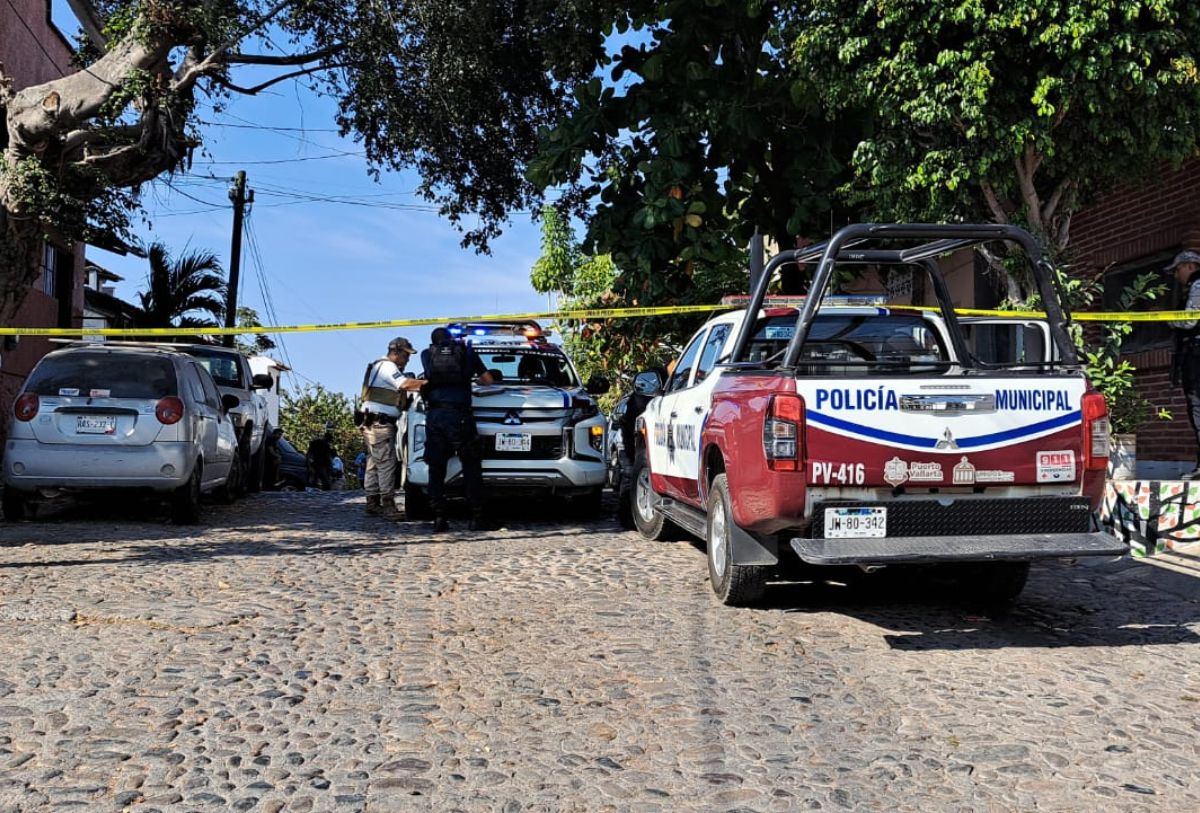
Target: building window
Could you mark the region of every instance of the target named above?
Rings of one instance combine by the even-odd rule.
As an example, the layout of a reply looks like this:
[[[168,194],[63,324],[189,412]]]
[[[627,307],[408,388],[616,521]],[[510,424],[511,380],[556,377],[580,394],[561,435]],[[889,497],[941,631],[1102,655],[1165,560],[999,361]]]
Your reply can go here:
[[[43,254],[41,272],[41,291],[50,296],[56,296],[57,290],[59,263],[59,252],[52,244],[45,242],[43,248]]]
[[[1103,304],[1106,311],[1122,311],[1121,296],[1137,277],[1147,273],[1153,274],[1158,282],[1167,285],[1167,291],[1154,300],[1135,303],[1131,310],[1145,312],[1171,309],[1182,306],[1179,292],[1172,276],[1162,269],[1172,261],[1173,253],[1138,259],[1133,263],[1115,268],[1105,273],[1103,280]],[[1121,351],[1128,353],[1170,346],[1172,339],[1171,327],[1165,322],[1134,322],[1132,331],[1124,340]]]

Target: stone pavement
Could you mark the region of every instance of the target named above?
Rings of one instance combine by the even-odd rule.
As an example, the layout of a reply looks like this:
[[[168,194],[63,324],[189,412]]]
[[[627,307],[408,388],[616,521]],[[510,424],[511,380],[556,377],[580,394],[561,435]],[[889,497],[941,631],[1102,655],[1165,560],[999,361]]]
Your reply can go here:
[[[433,540],[427,524],[391,524],[363,516],[361,499],[347,493],[261,494],[231,507],[211,506],[198,529],[165,526],[153,510],[125,519],[115,510],[73,506],[36,522],[0,528],[0,811],[714,811],[879,810],[891,811],[1200,811],[1200,562],[1193,558],[1036,568],[1021,605],[1007,618],[983,618],[939,601],[934,584],[919,578],[875,575],[837,584],[776,587],[758,610],[724,609],[710,597],[702,551],[689,542],[650,543],[603,520],[516,518],[478,540],[461,531]]]

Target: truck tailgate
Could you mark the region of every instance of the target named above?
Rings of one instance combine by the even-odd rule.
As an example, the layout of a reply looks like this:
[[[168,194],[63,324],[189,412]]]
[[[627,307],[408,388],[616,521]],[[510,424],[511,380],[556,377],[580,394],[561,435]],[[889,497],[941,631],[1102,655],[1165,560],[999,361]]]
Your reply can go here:
[[[805,453],[809,486],[921,488],[1063,484],[1078,483],[1083,475],[1084,458],[1081,404],[1087,383],[1080,376],[1027,375],[1006,377],[903,377],[875,378],[857,383],[799,378],[796,389],[806,402]]]

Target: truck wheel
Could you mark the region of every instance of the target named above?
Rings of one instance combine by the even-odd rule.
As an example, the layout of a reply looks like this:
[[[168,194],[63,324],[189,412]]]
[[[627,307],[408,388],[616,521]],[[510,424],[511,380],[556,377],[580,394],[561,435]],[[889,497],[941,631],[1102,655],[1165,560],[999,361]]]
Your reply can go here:
[[[639,533],[648,540],[657,541],[667,539],[673,530],[669,521],[660,513],[653,509],[658,498],[651,487],[649,467],[645,463],[644,454],[639,454],[631,475],[632,504],[631,511],[633,522]]]
[[[250,456],[248,466],[244,469],[243,476],[244,489],[252,494],[262,491],[266,457],[265,453],[266,435],[265,433],[258,451]],[[270,432],[270,426],[266,431]]]
[[[404,494],[405,514],[408,520],[427,520],[433,518],[433,511],[427,496],[421,488],[409,482],[405,482],[403,489]]]
[[[957,566],[954,575],[956,590],[960,600],[970,605],[992,610],[1004,610],[1011,606],[1024,589],[1030,570],[1030,562],[982,562]]]
[[[11,522],[17,522],[26,518],[30,501],[26,495],[14,489],[5,488],[3,492],[2,509],[4,519]]]
[[[721,473],[713,481],[707,506],[707,556],[710,580],[714,593],[723,604],[730,606],[745,606],[758,600],[763,596],[768,567],[735,565],[731,554],[732,532],[734,523],[726,475]]]
[[[171,519],[176,524],[195,524],[199,519],[202,475],[202,463],[198,459],[193,468],[192,474],[188,481],[173,492],[170,499]]]

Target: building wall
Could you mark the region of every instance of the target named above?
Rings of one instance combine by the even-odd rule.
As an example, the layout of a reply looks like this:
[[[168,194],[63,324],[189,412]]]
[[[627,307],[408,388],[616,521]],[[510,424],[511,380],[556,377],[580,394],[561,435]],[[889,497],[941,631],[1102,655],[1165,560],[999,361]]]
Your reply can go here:
[[[0,17],[0,58],[6,74],[13,79],[15,90],[55,79],[71,71],[72,50],[69,42],[50,22],[50,0],[11,0],[12,6],[5,2]],[[40,358],[54,346],[44,338],[21,337],[14,349],[4,350],[3,337],[0,337],[0,440],[6,432],[12,403],[25,378]],[[14,321],[14,327],[41,327],[60,326],[58,299],[40,291],[42,281],[39,277]],[[70,291],[64,294],[70,301],[68,327],[82,324],[84,267],[85,261],[83,245],[74,248]]]
[[[1118,189],[1076,215],[1072,223],[1070,242],[1079,273],[1093,273],[1107,269],[1115,271],[1151,260],[1170,256],[1184,248],[1200,248],[1200,159],[1193,159],[1176,168],[1165,167],[1151,182]],[[1160,340],[1126,357],[1137,369],[1136,380],[1139,392],[1158,408],[1168,408],[1174,416],[1171,420],[1150,419],[1138,429],[1138,456],[1140,460],[1196,461],[1198,452],[1181,390],[1169,383],[1171,347],[1168,341]],[[1166,274],[1163,281],[1173,282]]]

